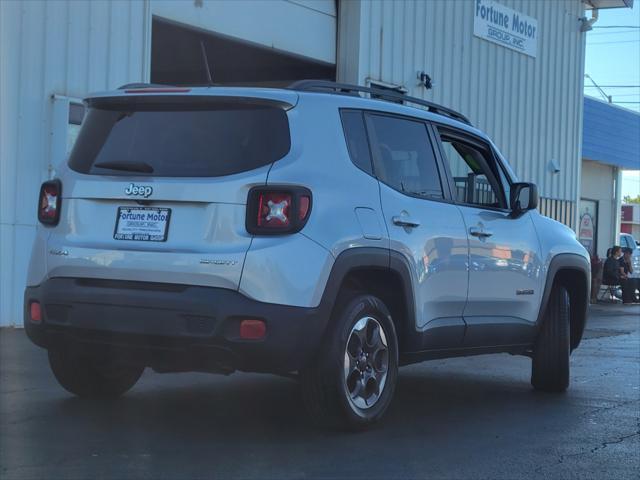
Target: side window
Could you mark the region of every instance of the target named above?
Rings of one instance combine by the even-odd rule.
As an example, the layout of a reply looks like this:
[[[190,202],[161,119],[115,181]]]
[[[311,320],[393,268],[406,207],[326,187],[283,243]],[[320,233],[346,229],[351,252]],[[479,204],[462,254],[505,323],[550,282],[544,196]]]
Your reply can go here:
[[[349,154],[352,161],[356,166],[368,173],[372,175],[372,168],[371,155],[365,127],[363,114],[361,111],[345,110],[341,112],[342,122]]]
[[[431,198],[443,198],[443,192],[433,149],[425,123],[417,121],[382,115],[369,114],[367,124],[371,138],[374,158],[375,173],[380,181],[401,192],[416,196]]]
[[[506,208],[506,204],[500,181],[491,168],[493,160],[489,150],[463,141],[454,136],[448,136],[445,132],[440,131],[442,145],[445,158],[448,162],[455,185],[454,194],[456,201],[467,204],[495,208]]]

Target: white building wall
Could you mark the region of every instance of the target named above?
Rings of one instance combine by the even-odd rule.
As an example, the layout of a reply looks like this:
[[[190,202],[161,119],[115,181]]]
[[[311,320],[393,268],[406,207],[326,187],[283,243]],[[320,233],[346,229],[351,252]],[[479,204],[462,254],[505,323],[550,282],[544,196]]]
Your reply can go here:
[[[606,250],[617,242],[619,231],[617,218],[620,207],[620,201],[617,195],[616,188],[618,182],[619,170],[615,167],[592,161],[584,160],[582,164],[581,189],[581,197],[587,199],[598,201],[597,238],[597,252],[600,258],[606,258]]]
[[[499,0],[501,4],[537,19],[539,34],[536,59],[473,36],[475,2],[471,0],[431,0],[427,2],[382,0],[374,2],[340,2],[338,77],[344,82],[364,84],[371,79],[406,87],[409,95],[420,97],[455,109],[468,116],[473,124],[489,134],[510,162],[521,179],[537,183],[542,196],[574,202],[578,200],[582,126],[582,102],[585,34],[580,32],[579,18],[584,16],[582,0]],[[416,77],[417,71],[424,71],[432,77],[434,84],[432,91],[419,86]],[[561,173],[553,174],[548,165],[551,159],[557,160],[561,168]]]
[[[28,261],[35,230],[37,197],[40,183],[49,177],[49,161],[60,152],[52,152],[52,133],[54,129],[52,94],[81,98],[89,92],[116,88],[124,83],[145,80],[148,76],[149,64],[150,17],[148,1],[27,1],[1,0],[0,8],[0,325],[19,325],[22,321],[22,301]]]

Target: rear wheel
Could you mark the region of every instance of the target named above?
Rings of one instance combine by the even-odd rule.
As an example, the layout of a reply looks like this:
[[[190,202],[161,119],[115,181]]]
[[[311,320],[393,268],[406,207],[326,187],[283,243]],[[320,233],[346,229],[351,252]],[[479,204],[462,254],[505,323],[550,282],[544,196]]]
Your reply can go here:
[[[134,386],[144,371],[144,367],[117,363],[110,360],[103,360],[85,356],[80,356],[64,350],[49,350],[48,354],[51,370],[61,386],[71,393],[81,397],[102,398],[114,398],[123,394]]]
[[[388,310],[381,300],[371,295],[357,295],[342,305],[338,310],[330,331],[317,358],[308,368],[301,372],[301,383],[304,402],[311,416],[316,422],[333,427],[353,429],[365,428],[381,418],[391,402],[397,381],[398,349],[395,329]]]
[[[563,286],[555,285],[552,290],[533,354],[531,382],[533,387],[539,390],[553,392],[562,392],[568,389],[570,373],[569,359],[570,355],[570,299],[567,291]]]

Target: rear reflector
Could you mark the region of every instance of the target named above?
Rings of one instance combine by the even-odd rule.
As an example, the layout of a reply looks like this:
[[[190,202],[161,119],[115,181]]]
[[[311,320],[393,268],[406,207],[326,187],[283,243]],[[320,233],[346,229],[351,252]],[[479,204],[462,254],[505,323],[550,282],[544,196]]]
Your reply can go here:
[[[39,302],[34,301],[30,303],[29,312],[30,318],[32,322],[36,323],[40,323],[42,320],[41,306]]]
[[[256,320],[252,319],[250,320],[242,320],[240,323],[240,338],[248,340],[258,340],[263,339],[266,335],[266,323],[262,320]]]

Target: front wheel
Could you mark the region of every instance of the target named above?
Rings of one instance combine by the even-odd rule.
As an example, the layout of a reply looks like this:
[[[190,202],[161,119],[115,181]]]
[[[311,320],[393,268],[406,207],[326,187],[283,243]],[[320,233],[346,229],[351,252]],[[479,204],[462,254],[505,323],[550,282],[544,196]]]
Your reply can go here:
[[[381,418],[391,402],[397,381],[398,357],[398,344],[395,329],[388,309],[380,299],[370,295],[359,295],[346,302],[338,309],[319,355],[309,367],[301,372],[301,383],[304,402],[309,412],[315,421],[327,426],[357,430],[365,428]]]
[[[570,354],[570,298],[566,289],[559,285],[554,284],[533,353],[531,382],[534,388],[544,391],[553,392],[563,392],[568,388],[570,372],[569,360]]]
[[[144,367],[132,365],[115,363],[109,359],[101,359],[85,356],[80,356],[64,350],[55,350],[48,351],[50,367],[59,384],[69,392],[81,397],[100,398],[114,398],[123,394],[134,386],[144,371]]]

